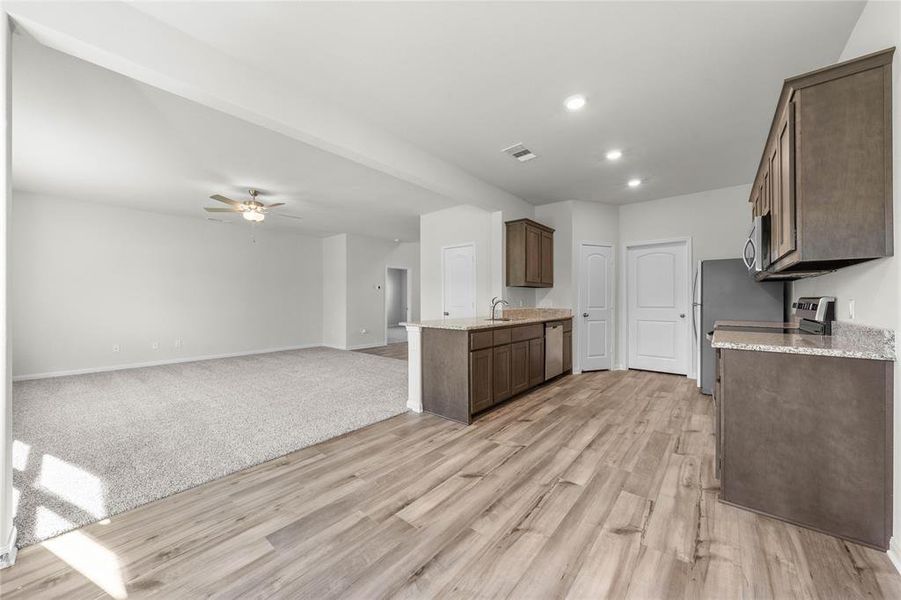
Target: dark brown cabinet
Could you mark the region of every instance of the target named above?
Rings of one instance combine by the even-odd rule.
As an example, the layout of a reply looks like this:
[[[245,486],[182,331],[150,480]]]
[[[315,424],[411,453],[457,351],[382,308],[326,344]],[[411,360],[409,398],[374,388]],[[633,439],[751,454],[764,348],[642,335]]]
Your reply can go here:
[[[892,198],[891,65],[894,48],[785,80],[751,193],[752,215],[764,217],[763,224],[769,239],[769,267],[758,275],[758,279],[789,279],[828,272],[841,267],[893,254],[892,221]]]
[[[529,383],[531,387],[541,384],[544,380],[544,368],[545,364],[544,347],[544,337],[534,339],[529,342]]]
[[[568,371],[572,369],[572,330],[563,332],[563,370]]]
[[[506,222],[506,285],[513,287],[553,287],[553,239],[554,230],[529,219]]]
[[[507,399],[512,396],[511,349],[511,345],[509,343],[494,348],[493,363],[493,392],[492,403],[496,403]]]
[[[529,341],[523,341],[511,344],[511,369],[512,391],[514,395],[526,390],[530,387],[529,368]]]
[[[470,406],[473,413],[489,408],[493,403],[493,347],[470,352],[469,370],[470,374]]]
[[[892,362],[874,360],[723,349],[717,351],[717,366],[714,399],[716,410],[716,446],[722,501],[883,550],[887,549],[892,530]]]
[[[545,382],[545,346],[544,323],[516,324],[472,331],[431,328],[423,328],[421,345],[423,409],[427,411],[459,422],[471,423],[473,416]],[[564,319],[564,373],[571,369],[571,319]]]

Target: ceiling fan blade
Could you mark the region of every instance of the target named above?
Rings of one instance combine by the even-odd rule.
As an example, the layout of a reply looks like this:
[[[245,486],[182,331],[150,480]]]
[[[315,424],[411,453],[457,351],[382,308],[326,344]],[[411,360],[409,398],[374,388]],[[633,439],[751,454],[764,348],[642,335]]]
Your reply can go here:
[[[265,206],[265,209],[270,209],[285,205],[285,203],[274,203]]]
[[[301,220],[303,219],[303,217],[281,213],[273,213],[273,215],[277,217]]]
[[[228,198],[218,194],[213,195],[209,198],[237,207],[242,206],[242,203]]]
[[[204,207],[204,210],[208,212],[221,213],[219,212],[230,213],[240,213],[244,211],[238,209],[229,208],[209,207]]]

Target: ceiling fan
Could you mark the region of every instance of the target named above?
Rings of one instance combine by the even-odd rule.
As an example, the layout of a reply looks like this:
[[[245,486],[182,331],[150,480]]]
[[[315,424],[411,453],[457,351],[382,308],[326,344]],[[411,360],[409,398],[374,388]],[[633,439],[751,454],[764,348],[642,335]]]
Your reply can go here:
[[[210,198],[229,205],[229,208],[215,207],[203,207],[207,212],[216,213],[240,213],[244,219],[253,222],[263,222],[269,210],[285,205],[285,203],[275,203],[267,205],[257,200],[260,191],[250,188],[249,193],[252,199],[241,202],[228,198],[218,194],[213,194]],[[289,215],[278,215],[298,219],[302,218]]]

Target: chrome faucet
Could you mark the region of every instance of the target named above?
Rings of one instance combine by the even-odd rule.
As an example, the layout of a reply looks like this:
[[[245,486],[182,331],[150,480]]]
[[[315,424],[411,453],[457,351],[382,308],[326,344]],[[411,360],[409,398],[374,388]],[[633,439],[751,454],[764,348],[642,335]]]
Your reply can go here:
[[[500,304],[509,305],[509,302],[501,298],[495,297],[491,301],[491,320],[497,320],[496,315],[496,307]]]

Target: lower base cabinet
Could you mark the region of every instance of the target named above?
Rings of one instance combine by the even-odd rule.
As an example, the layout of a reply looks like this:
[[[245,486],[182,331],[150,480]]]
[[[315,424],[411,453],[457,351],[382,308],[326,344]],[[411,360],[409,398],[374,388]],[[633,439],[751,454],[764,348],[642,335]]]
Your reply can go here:
[[[507,399],[512,396],[511,359],[511,344],[498,346],[493,349],[493,394],[492,403],[496,403]]]
[[[489,348],[471,352],[469,364],[470,376],[470,406],[473,413],[489,408],[493,403],[493,348]]]
[[[514,395],[526,390],[530,387],[529,368],[529,349],[530,343],[526,341],[511,343],[511,368],[512,392]]]
[[[892,531],[892,451],[893,363],[885,361],[725,349],[717,351],[717,381],[714,390],[717,413],[717,448],[722,501],[886,551]]]
[[[424,328],[421,335],[422,379],[422,401],[424,410],[459,422],[471,423],[473,416],[545,382],[545,340],[543,322],[470,331],[433,328]],[[564,320],[564,372],[571,370],[571,322]]]
[[[544,380],[545,355],[544,354],[545,347],[544,346],[545,342],[543,336],[542,338],[534,339],[529,342],[529,387],[533,387],[541,384]]]

